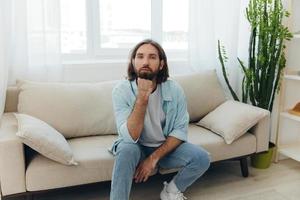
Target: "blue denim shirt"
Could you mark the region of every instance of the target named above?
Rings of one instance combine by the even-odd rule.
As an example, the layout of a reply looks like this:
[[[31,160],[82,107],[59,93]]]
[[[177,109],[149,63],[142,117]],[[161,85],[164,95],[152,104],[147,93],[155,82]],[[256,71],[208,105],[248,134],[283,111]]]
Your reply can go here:
[[[161,83],[161,97],[162,105],[166,118],[165,124],[163,128],[163,133],[166,137],[171,136],[175,137],[183,141],[187,141],[187,134],[189,119],[189,115],[187,111],[187,105],[185,95],[183,90],[179,84],[172,80],[168,80],[165,82]],[[119,137],[114,143],[110,151],[115,154],[116,150],[116,146],[122,141],[136,143],[138,142],[138,138],[135,142],[132,138],[128,130],[127,125],[127,120],[131,113],[134,107],[136,99],[137,93],[137,86],[136,81],[122,80],[115,86],[112,92],[112,96],[114,112]]]

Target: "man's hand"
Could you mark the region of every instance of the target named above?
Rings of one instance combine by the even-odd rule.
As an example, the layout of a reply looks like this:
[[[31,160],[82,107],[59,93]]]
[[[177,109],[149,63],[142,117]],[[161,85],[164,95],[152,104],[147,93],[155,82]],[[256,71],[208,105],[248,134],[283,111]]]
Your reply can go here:
[[[137,82],[138,84],[138,94],[139,100],[145,101],[147,102],[149,97],[153,90],[154,86],[153,82],[149,80],[138,78]]]
[[[168,136],[165,142],[157,149],[147,158],[139,164],[136,170],[134,177],[136,183],[143,182],[141,181],[145,182],[149,177],[151,173],[155,168],[158,161],[164,157],[166,155],[179,146],[182,142],[182,141],[174,137],[170,136]]]
[[[155,159],[151,154],[150,156],[141,162],[138,166],[135,173],[134,178],[136,183],[144,182],[147,181],[147,180],[152,172],[155,168],[158,161],[158,159]]]

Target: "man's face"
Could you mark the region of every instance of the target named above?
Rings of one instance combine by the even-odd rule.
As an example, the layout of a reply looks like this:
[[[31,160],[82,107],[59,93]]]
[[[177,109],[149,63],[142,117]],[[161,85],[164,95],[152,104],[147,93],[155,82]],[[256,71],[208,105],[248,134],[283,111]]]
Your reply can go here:
[[[139,78],[141,78],[151,80],[155,79],[160,70],[162,69],[163,65],[163,60],[161,63],[160,61],[157,49],[153,46],[150,44],[144,44],[138,48],[135,58],[132,61],[136,73]]]

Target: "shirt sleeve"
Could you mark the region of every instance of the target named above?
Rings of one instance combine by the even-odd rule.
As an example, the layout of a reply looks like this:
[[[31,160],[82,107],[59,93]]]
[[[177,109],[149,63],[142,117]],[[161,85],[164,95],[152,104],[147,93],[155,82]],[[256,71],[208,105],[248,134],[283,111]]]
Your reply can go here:
[[[168,135],[176,138],[183,141],[187,141],[187,137],[189,120],[189,115],[187,109],[187,104],[185,95],[182,88],[179,85],[179,89],[177,99],[178,99],[177,106],[177,110],[175,118],[175,121],[173,129]]]
[[[138,139],[137,140],[133,140],[129,132],[127,125],[127,121],[133,109],[130,105],[128,101],[129,97],[127,99],[124,93],[124,87],[123,90],[120,86],[116,86],[113,90],[112,92],[112,96],[114,112],[117,128],[118,133],[124,140],[124,141],[132,143],[137,143]]]

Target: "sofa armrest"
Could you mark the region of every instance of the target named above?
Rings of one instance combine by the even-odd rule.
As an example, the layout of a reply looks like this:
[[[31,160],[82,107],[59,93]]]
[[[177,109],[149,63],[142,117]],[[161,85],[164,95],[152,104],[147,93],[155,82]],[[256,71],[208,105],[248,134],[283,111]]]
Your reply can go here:
[[[262,109],[265,113],[263,118],[259,120],[257,124],[248,131],[254,135],[255,135],[256,139],[256,153],[262,152],[268,150],[270,134],[270,113],[268,110]],[[259,109],[261,109],[260,107]]]
[[[17,122],[14,115],[11,113],[4,113],[1,119],[0,124],[0,181],[2,193],[3,196],[24,192],[26,191],[25,182],[25,163],[24,146],[20,139],[16,136],[17,128]]]

